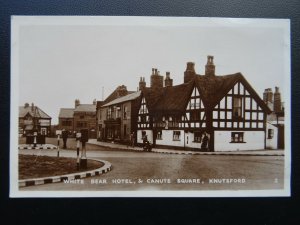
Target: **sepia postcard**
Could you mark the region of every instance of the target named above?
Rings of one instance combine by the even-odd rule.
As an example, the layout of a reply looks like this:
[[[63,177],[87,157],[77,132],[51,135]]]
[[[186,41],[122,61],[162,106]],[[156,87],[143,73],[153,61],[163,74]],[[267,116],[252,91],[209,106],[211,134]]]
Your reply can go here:
[[[290,196],[291,153],[290,52],[290,21],[286,19],[259,19],[163,17],[55,16],[11,16],[11,118],[10,141],[10,197],[228,197],[257,197]]]

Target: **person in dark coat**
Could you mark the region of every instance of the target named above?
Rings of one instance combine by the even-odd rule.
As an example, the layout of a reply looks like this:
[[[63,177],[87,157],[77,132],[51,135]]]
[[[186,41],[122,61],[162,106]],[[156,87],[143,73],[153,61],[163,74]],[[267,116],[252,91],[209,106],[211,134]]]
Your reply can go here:
[[[208,147],[208,141],[209,139],[207,134],[205,131],[204,136],[202,140],[201,149],[207,149]]]
[[[63,149],[66,149],[67,147],[68,132],[69,131],[63,130],[62,133],[63,145]]]

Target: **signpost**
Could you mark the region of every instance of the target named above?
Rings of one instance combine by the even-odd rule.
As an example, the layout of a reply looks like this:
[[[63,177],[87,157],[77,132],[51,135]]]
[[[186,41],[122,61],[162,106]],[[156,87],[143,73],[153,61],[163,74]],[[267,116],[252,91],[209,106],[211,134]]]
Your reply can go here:
[[[34,137],[33,143],[34,145],[32,146],[36,147],[37,145],[37,132],[36,131],[33,133]]]
[[[62,133],[62,131],[60,130],[56,130],[57,140],[57,148],[58,152],[57,153],[57,157],[59,157],[60,143],[60,137]]]
[[[80,163],[80,168],[85,169],[87,168],[87,164],[86,151],[86,143],[88,140],[88,129],[81,129],[81,137],[82,147]]]

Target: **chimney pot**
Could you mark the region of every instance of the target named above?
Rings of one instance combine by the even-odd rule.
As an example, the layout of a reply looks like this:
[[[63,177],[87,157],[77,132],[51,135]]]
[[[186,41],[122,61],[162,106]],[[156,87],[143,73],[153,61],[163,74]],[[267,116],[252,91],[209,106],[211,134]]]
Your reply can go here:
[[[207,63],[205,67],[205,75],[211,76],[215,76],[215,66],[213,61],[214,57],[215,56],[212,56],[208,55],[207,58]]]
[[[193,62],[187,62],[186,71],[185,69],[184,76],[184,83],[186,83],[194,79],[196,75],[195,68],[194,69],[195,63]]]

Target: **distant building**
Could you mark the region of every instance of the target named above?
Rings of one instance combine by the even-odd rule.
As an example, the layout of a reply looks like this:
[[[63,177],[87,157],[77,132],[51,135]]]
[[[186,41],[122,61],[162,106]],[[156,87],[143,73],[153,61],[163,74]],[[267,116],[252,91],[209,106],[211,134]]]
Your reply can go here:
[[[98,140],[107,141],[128,142],[130,138],[130,134],[136,130],[137,107],[138,99],[141,93],[140,91],[136,92],[132,91],[128,91],[126,85],[121,85],[116,88],[104,101],[97,101],[97,126],[98,132],[97,136]]]
[[[75,101],[75,108],[62,108],[60,109],[59,118],[59,129],[62,130],[64,129],[75,135],[75,133],[80,131],[82,129],[88,129],[89,131],[89,138],[96,138],[96,100],[93,101],[93,104],[80,104],[80,102],[77,98]]]
[[[51,117],[41,109],[33,104],[33,102],[31,106],[27,103],[26,102],[24,106],[19,106],[19,135],[24,135],[31,134],[35,131],[42,135],[49,136],[51,131]]]
[[[274,94],[271,88],[266,88],[263,94],[263,99],[264,101],[268,106],[272,112],[272,113],[267,116],[267,127],[266,144],[266,148],[271,149],[284,149],[284,108],[283,103],[281,100],[281,94],[279,90],[279,87],[275,87],[275,92]]]
[[[98,125],[99,129],[98,138],[101,140],[110,141],[125,142],[129,142],[131,133],[136,131],[136,125],[137,113],[140,95],[141,95],[141,91],[139,91],[120,97],[101,106],[98,111]]]

